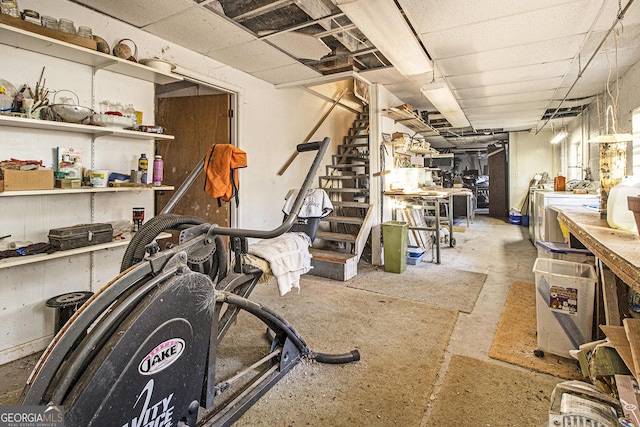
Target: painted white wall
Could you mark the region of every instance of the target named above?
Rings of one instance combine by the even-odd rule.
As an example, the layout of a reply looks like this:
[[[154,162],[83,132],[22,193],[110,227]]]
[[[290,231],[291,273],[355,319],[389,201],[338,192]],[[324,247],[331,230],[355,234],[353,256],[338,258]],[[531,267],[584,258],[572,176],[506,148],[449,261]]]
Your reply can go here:
[[[533,132],[511,132],[509,136],[509,175],[510,191],[509,198],[510,204],[509,208],[513,207],[520,208],[529,192],[530,182],[536,173],[541,173],[546,172],[552,177],[554,172],[552,167],[554,156],[554,150],[550,143],[551,135],[551,131],[544,131],[537,134]]]
[[[77,25],[86,25],[111,44],[122,38],[132,38],[138,47],[138,58],[158,56],[164,51],[164,57],[178,65],[178,71],[212,85],[237,93],[237,145],[247,152],[249,167],[240,171],[240,206],[237,226],[243,228],[273,229],[284,219],[281,210],[287,189],[300,187],[312,161],[313,153],[301,153],[282,177],[277,172],[329,107],[329,103],[305,90],[296,88],[280,89],[251,76],[65,0],[22,0],[19,6],[56,17],[71,18]],[[88,255],[71,257],[0,270],[0,322],[6,325],[6,333],[0,336],[0,364],[42,349],[49,342],[53,329],[53,311],[45,306],[46,299],[59,294],[77,290],[96,290],[118,274],[124,247]],[[132,103],[136,109],[142,111],[144,124],[154,124],[154,84],[102,70],[94,72],[91,67],[3,45],[0,39],[0,57],[9,59],[0,76],[17,86],[27,83],[34,87],[44,65],[47,88],[73,90],[79,96],[79,104],[97,109],[102,100],[118,101],[123,104]],[[150,192],[122,194],[74,195],[22,197],[5,197],[0,204],[1,234],[12,234],[12,240],[46,241],[48,229],[82,223],[130,219],[132,206],[145,206],[148,219],[153,213],[153,197]],[[55,146],[73,146],[83,149],[83,165],[126,173],[135,166],[140,153],[153,154],[154,141],[135,141],[102,136],[91,150],[91,138],[82,134],[52,133],[44,131],[2,127],[0,131],[0,158],[43,159],[50,168],[55,162],[53,152]],[[336,107],[329,118],[313,136],[312,141],[330,136],[334,144],[324,160],[328,164],[354,119],[354,113],[342,107]]]

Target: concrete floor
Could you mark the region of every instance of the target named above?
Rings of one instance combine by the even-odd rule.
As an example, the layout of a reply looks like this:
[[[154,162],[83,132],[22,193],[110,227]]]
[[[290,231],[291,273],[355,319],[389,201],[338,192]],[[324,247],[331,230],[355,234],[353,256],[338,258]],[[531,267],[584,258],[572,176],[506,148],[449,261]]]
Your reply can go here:
[[[445,359],[434,387],[433,395],[437,397],[449,365],[452,355],[462,355],[499,364],[503,363],[511,368],[521,368],[492,359],[488,356],[499,319],[512,281],[535,282],[535,276],[532,270],[537,254],[537,248],[529,241],[528,228],[482,215],[477,215],[464,233],[454,233],[457,243],[454,248],[443,248],[442,253],[442,265],[454,269],[485,273],[487,277],[472,313],[459,313],[458,320],[445,354]],[[422,426],[428,425],[430,408],[427,408]],[[456,220],[456,224],[467,226],[465,221]]]
[[[515,225],[483,215],[477,215],[465,232],[453,234],[458,244],[453,248],[447,247],[442,249],[442,267],[488,274],[487,278],[472,313],[460,313],[455,329],[451,337],[434,391],[436,397],[440,389],[452,355],[462,355],[488,361],[488,355],[494,335],[511,282],[515,280],[531,282],[535,281],[532,270],[537,254],[537,249],[529,240],[527,228]],[[32,356],[0,367],[0,375],[7,380],[0,387],[0,397],[10,390],[15,392],[4,396],[14,400],[17,396],[16,389],[21,389],[37,357]],[[429,414],[428,408],[422,425],[427,426]],[[466,225],[466,221],[457,219],[456,224]],[[504,363],[492,359],[492,363]],[[11,404],[6,401],[0,404]]]

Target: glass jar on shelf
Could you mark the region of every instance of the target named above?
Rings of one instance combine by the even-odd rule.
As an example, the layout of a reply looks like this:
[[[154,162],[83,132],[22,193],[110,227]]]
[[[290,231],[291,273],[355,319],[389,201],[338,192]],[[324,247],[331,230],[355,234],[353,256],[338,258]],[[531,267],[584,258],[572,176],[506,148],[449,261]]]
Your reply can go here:
[[[41,18],[42,26],[46,27],[47,28],[58,30],[58,23],[57,19],[51,16],[42,15]]]
[[[69,34],[76,34],[76,29],[73,21],[69,19],[64,18],[60,18],[58,21],[58,30]]]
[[[93,39],[92,28],[85,26],[79,26],[78,28],[77,35],[81,37],[89,39]]]

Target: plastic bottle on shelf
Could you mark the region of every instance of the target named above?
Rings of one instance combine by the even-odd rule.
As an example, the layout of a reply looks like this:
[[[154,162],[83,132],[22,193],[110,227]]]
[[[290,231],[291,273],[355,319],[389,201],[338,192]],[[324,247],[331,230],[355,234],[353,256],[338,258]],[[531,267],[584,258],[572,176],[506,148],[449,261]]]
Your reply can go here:
[[[135,125],[137,121],[136,111],[132,104],[127,104],[123,111],[123,115],[128,118],[132,121],[132,126],[136,126]]]
[[[154,186],[160,186],[162,185],[163,173],[163,163],[162,156],[156,154],[154,159],[153,166],[153,176],[152,181]]]
[[[640,177],[630,176],[625,176],[621,182],[611,188],[607,201],[607,221],[610,227],[613,228],[636,232],[637,228],[633,212],[628,209],[628,196],[636,196],[640,195]]]
[[[80,156],[76,156],[73,163],[73,168],[76,169],[77,173],[77,177],[81,179],[81,185],[84,178],[84,168]]]
[[[147,184],[148,161],[148,160],[145,153],[142,153],[138,161],[138,169],[141,173],[141,183],[143,184]]]

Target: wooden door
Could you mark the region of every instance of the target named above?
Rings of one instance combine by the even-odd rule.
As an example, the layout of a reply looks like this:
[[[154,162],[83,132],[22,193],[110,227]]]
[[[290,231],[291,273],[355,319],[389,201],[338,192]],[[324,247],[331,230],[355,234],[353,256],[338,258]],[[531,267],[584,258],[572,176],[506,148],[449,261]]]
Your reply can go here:
[[[164,175],[163,184],[179,187],[203,157],[212,144],[230,143],[230,94],[159,98],[156,123],[165,128],[167,133],[175,136],[174,140],[157,142],[156,153],[162,155],[164,162]],[[172,213],[195,216],[204,220],[208,223],[226,227],[230,227],[230,214],[229,203],[223,202],[219,208],[218,201],[204,192],[204,175],[202,172],[172,211]],[[160,212],[174,193],[170,191],[156,195],[156,212]]]

